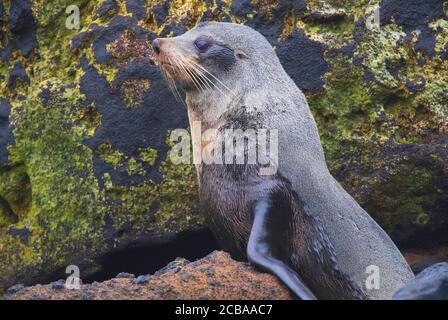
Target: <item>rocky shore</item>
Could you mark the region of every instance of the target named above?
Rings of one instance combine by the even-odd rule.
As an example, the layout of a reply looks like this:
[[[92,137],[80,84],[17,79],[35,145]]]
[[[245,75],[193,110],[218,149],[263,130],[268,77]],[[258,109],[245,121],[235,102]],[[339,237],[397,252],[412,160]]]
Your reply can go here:
[[[288,299],[293,298],[286,288],[274,277],[269,274],[258,272],[246,263],[239,262],[232,260],[228,254],[220,251],[215,251],[204,258],[193,262],[180,258],[173,261],[153,275],[134,275],[127,273],[120,273],[114,278],[100,283],[82,284],[79,289],[68,290],[65,286],[65,280],[60,280],[50,284],[27,287],[16,285],[8,289],[3,299],[10,300],[113,300],[131,299],[133,300],[172,299],[253,299],[257,300]]]
[[[294,299],[286,287],[273,276],[256,270],[246,262],[239,262],[232,259],[229,254],[222,251],[214,251],[205,257],[192,262],[182,258],[177,258],[153,274],[136,275],[125,272],[121,272],[111,279],[105,281],[81,284],[78,289],[67,289],[65,280],[61,279],[44,285],[40,284],[27,287],[21,284],[17,284],[9,288],[0,300],[140,300],[176,300],[180,299],[193,300],[199,299],[204,300],[230,299],[247,300],[277,300]],[[395,299],[448,299],[448,262],[448,247],[440,247],[433,251],[421,250],[411,250],[404,252],[404,256],[418,277],[396,293]]]

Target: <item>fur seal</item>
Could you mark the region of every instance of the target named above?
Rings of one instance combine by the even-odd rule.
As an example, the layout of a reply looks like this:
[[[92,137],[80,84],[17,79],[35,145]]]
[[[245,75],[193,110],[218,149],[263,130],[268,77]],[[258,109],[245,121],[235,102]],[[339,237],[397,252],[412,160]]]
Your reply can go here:
[[[229,23],[205,22],[177,37],[155,39],[152,44],[156,61],[176,93],[179,87],[184,93],[191,127],[200,120],[201,130],[192,130],[193,140],[210,128],[225,136],[225,129],[232,128],[246,130],[250,128],[274,130],[278,131],[278,160],[276,174],[260,175],[260,162],[253,164],[197,164],[201,208],[212,231],[222,247],[238,258],[246,258],[258,268],[274,274],[301,299],[388,299],[414,275],[401,254],[389,237],[332,176],[327,168],[316,124],[303,94],[284,70],[270,44],[261,34],[247,26]],[[204,151],[205,146],[200,143],[193,146],[193,153]],[[246,146],[243,151],[246,156],[249,151]]]

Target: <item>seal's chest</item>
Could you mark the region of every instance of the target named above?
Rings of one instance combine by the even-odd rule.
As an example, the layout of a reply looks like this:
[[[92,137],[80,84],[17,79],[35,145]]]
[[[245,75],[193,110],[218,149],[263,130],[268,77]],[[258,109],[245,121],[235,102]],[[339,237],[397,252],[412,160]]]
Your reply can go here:
[[[223,206],[218,207],[202,206],[202,211],[206,218],[206,222],[208,226],[212,231],[222,249],[231,253],[236,258],[244,258],[246,253],[246,248],[250,233],[250,228],[252,224],[251,220],[250,211],[243,207],[237,209],[235,206],[221,207]]]
[[[253,193],[247,186],[247,184],[237,180],[230,174],[224,166],[203,166],[200,178],[200,194],[201,210],[205,217],[208,225],[223,248],[233,254],[238,253],[238,256],[244,255],[252,224],[253,215],[252,212],[252,200]]]

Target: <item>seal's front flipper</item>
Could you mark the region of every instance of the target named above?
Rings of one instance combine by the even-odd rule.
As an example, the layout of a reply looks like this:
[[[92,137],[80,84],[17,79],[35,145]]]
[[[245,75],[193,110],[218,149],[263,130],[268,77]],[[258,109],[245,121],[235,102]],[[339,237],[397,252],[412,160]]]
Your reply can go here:
[[[269,236],[271,231],[268,226],[269,216],[272,212],[268,201],[260,200],[255,204],[254,211],[254,219],[247,247],[247,256],[249,261],[256,266],[262,269],[272,273],[278,277],[296,296],[303,300],[316,300],[316,298],[310,290],[306,286],[295,271],[279,259],[274,257],[272,245],[269,242]]]

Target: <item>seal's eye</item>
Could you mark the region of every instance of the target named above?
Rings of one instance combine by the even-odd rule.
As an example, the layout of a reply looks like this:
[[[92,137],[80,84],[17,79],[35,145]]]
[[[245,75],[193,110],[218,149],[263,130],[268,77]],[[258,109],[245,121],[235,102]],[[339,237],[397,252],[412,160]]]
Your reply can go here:
[[[204,52],[210,47],[211,43],[211,38],[206,36],[201,36],[195,40],[194,44],[198,49],[200,52]]]

